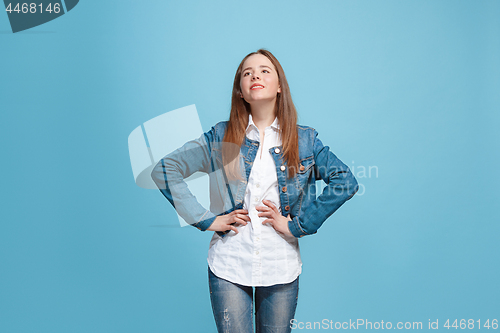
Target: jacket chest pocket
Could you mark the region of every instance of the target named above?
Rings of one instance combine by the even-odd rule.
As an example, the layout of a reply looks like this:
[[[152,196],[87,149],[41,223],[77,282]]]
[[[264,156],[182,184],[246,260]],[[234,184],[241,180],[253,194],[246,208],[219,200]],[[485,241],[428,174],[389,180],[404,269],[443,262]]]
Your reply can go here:
[[[311,176],[315,162],[313,156],[310,156],[310,157],[300,160],[298,169],[295,177],[296,179],[296,185],[297,189],[304,189],[304,191],[308,183],[308,181]]]

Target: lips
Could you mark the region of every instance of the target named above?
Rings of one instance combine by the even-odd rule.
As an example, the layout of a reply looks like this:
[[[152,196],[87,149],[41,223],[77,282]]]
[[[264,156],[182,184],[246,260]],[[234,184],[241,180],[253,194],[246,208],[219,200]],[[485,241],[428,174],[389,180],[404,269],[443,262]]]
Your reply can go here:
[[[259,84],[253,84],[250,88],[250,90],[261,89],[265,88],[264,87],[263,85]]]

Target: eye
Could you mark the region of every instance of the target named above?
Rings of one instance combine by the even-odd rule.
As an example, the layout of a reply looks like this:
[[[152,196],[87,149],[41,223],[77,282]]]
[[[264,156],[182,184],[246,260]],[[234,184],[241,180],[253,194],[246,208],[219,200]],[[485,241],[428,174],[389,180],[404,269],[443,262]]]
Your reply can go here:
[[[271,73],[266,69],[264,69],[262,72]]]
[[[244,76],[248,76],[246,75],[251,73],[250,72],[246,72],[242,75]]]

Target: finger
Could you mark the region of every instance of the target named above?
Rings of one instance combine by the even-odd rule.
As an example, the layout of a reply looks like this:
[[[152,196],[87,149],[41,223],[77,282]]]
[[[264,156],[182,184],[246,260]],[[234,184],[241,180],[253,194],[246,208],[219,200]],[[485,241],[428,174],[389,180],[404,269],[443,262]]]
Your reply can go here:
[[[271,202],[271,201],[267,200],[262,201],[271,209],[274,211],[278,210],[277,209],[275,205]]]
[[[235,214],[248,214],[248,210],[244,209],[240,209],[233,211]]]
[[[251,221],[250,216],[245,214],[238,214],[237,217],[238,218],[243,221],[246,222],[248,221],[249,222]]]
[[[274,203],[271,201],[266,199],[262,201],[265,203],[266,203],[266,205],[272,208],[273,207],[275,207]]]
[[[240,224],[241,225],[247,225],[247,222],[243,220],[240,216],[237,216],[235,220],[235,222]]]
[[[272,219],[267,219],[263,221],[262,224],[271,224],[272,227],[274,220]]]
[[[232,229],[237,235],[238,233],[238,231],[236,227],[232,226],[230,226],[231,231]]]
[[[279,214],[279,211],[277,206],[272,203],[271,202],[272,208],[272,210],[275,212]]]
[[[250,222],[251,220],[250,216],[247,214],[242,214],[244,215],[240,215],[240,218],[246,221]]]
[[[268,211],[264,212],[258,213],[258,216],[261,217],[272,217],[272,213],[271,211]]]

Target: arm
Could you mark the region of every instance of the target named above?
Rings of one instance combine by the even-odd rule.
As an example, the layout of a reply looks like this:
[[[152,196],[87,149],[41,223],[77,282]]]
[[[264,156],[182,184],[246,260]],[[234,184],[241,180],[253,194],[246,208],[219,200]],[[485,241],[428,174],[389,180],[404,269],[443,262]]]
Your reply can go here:
[[[315,161],[314,172],[316,172],[316,179],[321,178],[327,185],[323,190],[322,194],[307,206],[302,208],[302,214],[293,218],[289,223],[289,228],[292,234],[296,237],[300,237],[316,233],[326,219],[330,216],[348,200],[352,198],[359,188],[358,183],[348,167],[330,151],[329,147],[323,145],[319,138],[316,129],[313,133],[314,139],[314,159]]]
[[[202,206],[188,188],[183,179],[188,177],[198,171],[209,173],[211,166],[211,146],[215,133],[215,127],[212,127],[210,131],[206,132],[197,139],[188,142],[181,147],[175,150],[160,160],[153,169],[151,175],[153,180],[156,184],[161,192],[172,205],[180,216],[189,224],[192,225],[200,230],[205,231],[212,224],[216,217],[213,213]]]

